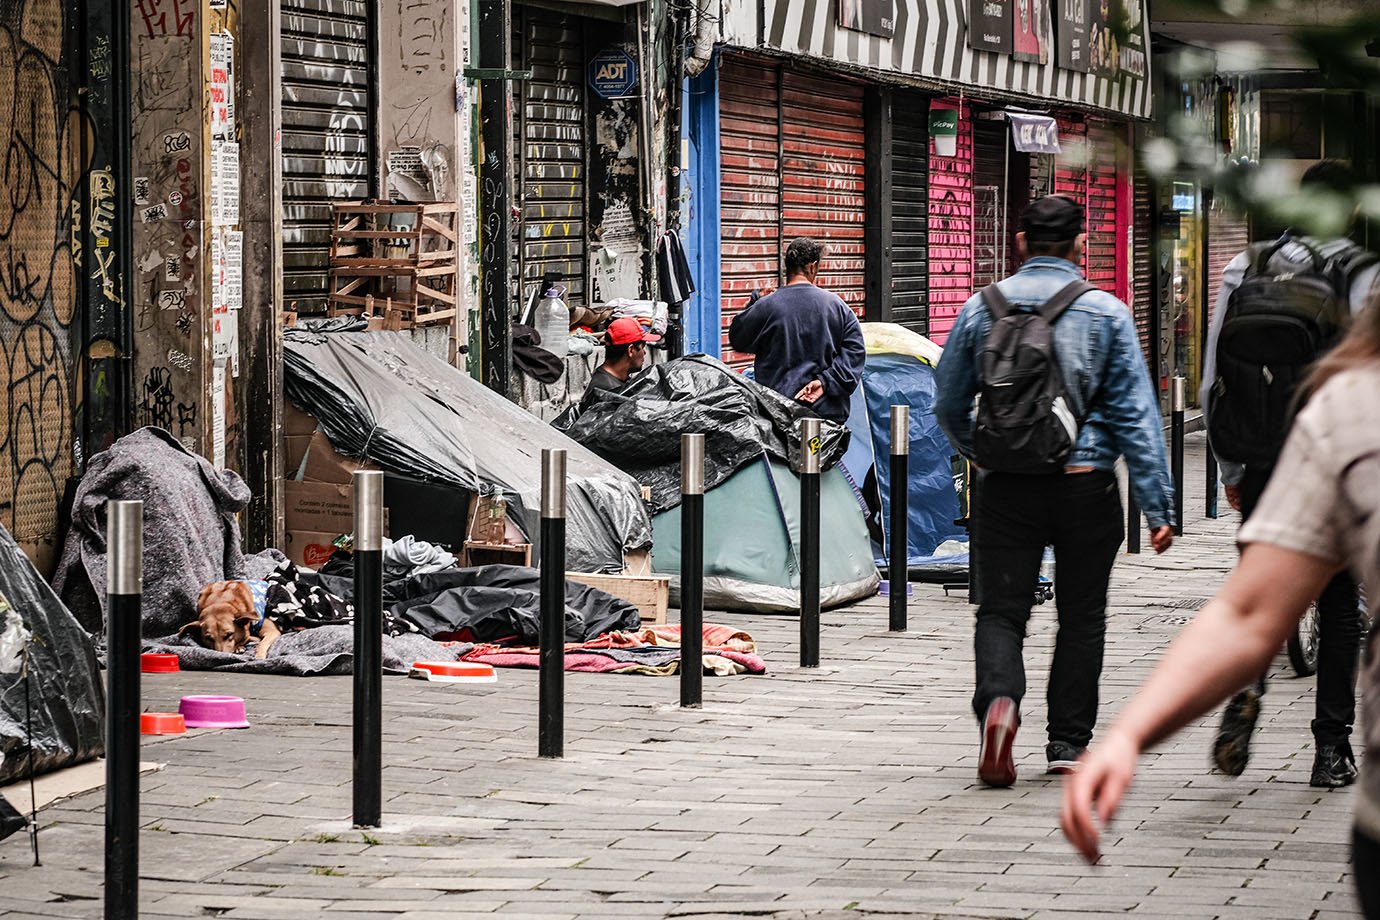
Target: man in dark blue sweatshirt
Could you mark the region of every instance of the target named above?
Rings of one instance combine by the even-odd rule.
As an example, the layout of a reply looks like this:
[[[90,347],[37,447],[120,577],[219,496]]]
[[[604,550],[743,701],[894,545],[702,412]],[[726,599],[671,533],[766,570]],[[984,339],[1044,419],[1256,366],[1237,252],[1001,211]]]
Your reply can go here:
[[[729,331],[730,346],[736,351],[755,355],[754,373],[756,381],[810,407],[820,417],[842,424],[848,418],[850,397],[861,381],[865,359],[865,345],[859,322],[849,307],[838,297],[815,284],[826,249],[813,238],[803,237],[791,241],[785,255],[787,280],[785,286],[760,299],[734,318]]]

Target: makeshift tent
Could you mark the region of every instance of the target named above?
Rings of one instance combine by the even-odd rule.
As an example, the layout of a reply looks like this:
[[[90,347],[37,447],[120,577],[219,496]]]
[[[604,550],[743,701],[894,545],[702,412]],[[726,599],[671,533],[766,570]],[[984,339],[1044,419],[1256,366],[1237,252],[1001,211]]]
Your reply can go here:
[[[893,324],[863,323],[867,353],[861,397],[854,399],[849,424],[855,443],[841,464],[861,500],[871,484],[869,465],[880,497],[879,523],[884,540],[874,542],[875,559],[884,566],[888,560],[891,486],[889,461],[891,452],[890,409],[894,404],[910,406],[907,556],[911,575],[920,579],[957,577],[967,572],[967,531],[956,522],[962,514],[955,478],[952,447],[938,425],[933,409],[936,393],[934,369],[942,349],[923,336]]]
[[[407,334],[384,332],[321,332],[297,329],[284,334],[285,391],[291,400],[317,419],[336,452],[366,459],[387,471],[475,492],[498,485],[509,499],[509,513],[538,551],[541,449],[564,448],[567,453],[567,566],[575,571],[623,571],[625,552],[648,547],[653,530],[637,484],[631,477],[413,342]]]
[[[93,759],[104,752],[105,701],[93,641],[34,568],[7,530],[0,529],[0,608],[0,647],[20,640],[19,626],[7,613],[12,610],[32,637],[26,642],[30,675],[27,697],[23,672],[0,668],[0,786],[27,775],[29,768],[30,721],[32,725],[33,765],[36,772],[45,772]]]
[[[785,612],[799,607],[799,481],[792,469],[800,458],[799,420],[812,415],[807,408],[743,377],[716,360],[699,354],[654,367],[619,392],[592,391],[568,433],[650,486],[654,511],[653,570],[672,576],[672,596],[678,599],[680,560],[680,437],[684,432],[706,434],[705,488],[705,603],[714,608]],[[848,444],[842,426],[821,422],[821,600],[824,605],[838,605],[875,593],[879,579],[873,560],[862,510],[836,463]]]

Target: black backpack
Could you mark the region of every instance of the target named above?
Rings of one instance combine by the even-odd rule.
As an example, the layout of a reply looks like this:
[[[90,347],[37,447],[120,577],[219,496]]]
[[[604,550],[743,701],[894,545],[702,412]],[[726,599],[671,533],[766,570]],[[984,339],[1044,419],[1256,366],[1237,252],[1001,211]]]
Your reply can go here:
[[[1259,468],[1271,466],[1280,454],[1291,422],[1296,389],[1312,364],[1339,340],[1350,321],[1349,287],[1352,274],[1364,264],[1375,261],[1375,256],[1354,245],[1326,258],[1302,240],[1287,235],[1276,242],[1256,245],[1248,250],[1251,260],[1241,283],[1229,296],[1215,349],[1216,371],[1207,399],[1208,434],[1215,453],[1223,459]],[[1308,250],[1308,263],[1298,270],[1276,273],[1269,268],[1271,260],[1285,244],[1294,240]]]
[[[982,469],[1010,473],[1039,474],[1061,472],[1076,440],[1079,423],[1074,414],[1054,351],[1053,326],[1063,312],[1084,294],[1097,289],[1082,279],[1070,283],[1034,312],[1015,311],[994,283],[980,292],[994,320],[979,355],[982,385],[978,401],[974,446],[976,461]]]

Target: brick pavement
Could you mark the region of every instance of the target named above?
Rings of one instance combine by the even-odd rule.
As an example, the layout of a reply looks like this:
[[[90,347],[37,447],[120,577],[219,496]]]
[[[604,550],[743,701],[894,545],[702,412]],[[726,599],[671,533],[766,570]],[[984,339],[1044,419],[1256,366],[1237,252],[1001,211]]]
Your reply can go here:
[[[773,672],[764,678],[707,678],[703,711],[680,711],[677,680],[572,673],[567,679],[566,758],[555,762],[535,758],[536,672],[503,670],[496,685],[433,685],[398,678],[385,681],[385,828],[368,832],[350,829],[350,682],[344,678],[301,679],[189,673],[145,678],[146,706],[170,709],[184,692],[232,692],[247,697],[254,728],[146,742],[143,757],[168,764],[142,781],[142,912],[149,917],[306,918],[420,920],[495,915],[507,918],[736,917],[936,917],[1337,918],[1357,915],[1346,860],[1352,792],[1308,788],[1312,681],[1284,679],[1280,658],[1249,770],[1235,781],[1205,772],[1214,716],[1149,757],[1114,829],[1103,865],[1090,869],[1076,859],[1057,831],[1058,783],[1043,776],[1043,680],[1052,642],[1052,604],[1037,610],[1028,644],[1030,680],[1026,725],[1016,745],[1022,777],[1011,791],[988,790],[975,784],[976,733],[971,715],[971,611],[963,600],[917,584],[908,634],[888,635],[882,598],[824,615],[822,668],[800,671],[793,617],[720,615],[755,634]],[[1197,601],[1210,595],[1233,560],[1231,517],[1209,523],[1202,518],[1201,435],[1190,436],[1188,534],[1167,557],[1123,556],[1115,576],[1103,697],[1103,714],[1119,709]],[[44,867],[32,869],[23,837],[0,843],[0,913],[5,917],[88,918],[100,916],[103,793],[97,790],[43,810]]]

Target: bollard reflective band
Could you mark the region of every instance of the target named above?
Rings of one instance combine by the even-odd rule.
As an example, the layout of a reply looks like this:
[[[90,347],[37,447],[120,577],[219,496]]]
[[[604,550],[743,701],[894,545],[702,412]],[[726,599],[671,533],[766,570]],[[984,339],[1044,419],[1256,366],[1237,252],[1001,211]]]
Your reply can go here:
[[[356,471],[353,475],[354,501],[354,549],[358,551],[381,551],[383,547],[383,496],[384,474],[380,471]]]
[[[816,474],[820,473],[819,453],[820,449],[820,420],[816,418],[805,418],[800,420],[801,442],[801,472],[805,474]]]
[[[681,447],[682,474],[681,479],[681,491],[683,495],[701,495],[704,491],[705,438],[703,434],[695,433],[682,434]]]
[[[107,594],[125,596],[142,594],[143,548],[142,532],[143,512],[143,502],[139,500],[110,501],[107,506],[107,544],[109,556],[108,565],[109,572]]]
[[[1172,383],[1172,393],[1171,410],[1177,412],[1181,412],[1185,410],[1186,406],[1186,396],[1185,392],[1186,380],[1183,376],[1174,376]]]
[[[909,455],[909,405],[893,405],[890,412],[891,426],[891,456],[897,456]]]
[[[561,448],[542,450],[542,474],[541,517],[549,519],[563,519],[566,515],[566,450]]]

